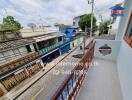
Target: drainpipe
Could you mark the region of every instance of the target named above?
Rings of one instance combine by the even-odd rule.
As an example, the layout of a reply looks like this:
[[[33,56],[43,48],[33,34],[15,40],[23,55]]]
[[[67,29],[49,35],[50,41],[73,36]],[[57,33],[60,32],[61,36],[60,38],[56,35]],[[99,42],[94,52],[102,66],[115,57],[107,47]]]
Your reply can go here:
[[[84,44],[83,53],[85,56],[85,45],[86,45],[85,41],[85,37],[87,33],[87,27],[85,25],[85,33],[83,33],[83,42]]]

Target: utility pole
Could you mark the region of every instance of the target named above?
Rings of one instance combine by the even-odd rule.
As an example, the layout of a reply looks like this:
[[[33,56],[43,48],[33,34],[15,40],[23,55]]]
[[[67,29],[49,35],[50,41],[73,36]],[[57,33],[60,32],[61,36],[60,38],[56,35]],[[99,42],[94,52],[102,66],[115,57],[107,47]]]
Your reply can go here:
[[[85,26],[85,32],[83,34],[83,43],[84,43],[83,47],[84,45],[83,49],[83,53],[85,56],[85,50],[86,42],[85,44],[86,41],[85,36],[88,36],[86,35],[87,33],[87,26]]]
[[[91,32],[90,37],[92,37],[93,31],[93,20],[94,12],[93,14],[94,6],[94,0],[92,0],[92,2],[90,3],[92,3],[91,16]]]
[[[92,33],[93,29],[93,21],[94,11],[93,13],[94,9],[94,0],[91,1],[91,2],[88,0],[88,4],[91,4],[92,8],[91,6],[91,26],[90,37],[92,37],[93,31]]]
[[[41,26],[44,33],[44,28],[43,21],[41,17],[41,15],[39,15],[40,19],[39,19],[42,26]]]
[[[99,15],[99,17],[101,21],[102,23],[103,21],[102,15]]]

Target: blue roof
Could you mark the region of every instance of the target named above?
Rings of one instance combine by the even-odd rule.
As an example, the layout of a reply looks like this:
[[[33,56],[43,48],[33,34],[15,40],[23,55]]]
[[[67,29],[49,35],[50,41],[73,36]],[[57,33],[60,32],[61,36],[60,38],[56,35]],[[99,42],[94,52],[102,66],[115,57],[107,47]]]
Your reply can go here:
[[[118,5],[112,7],[109,9],[116,10],[124,10],[124,8]]]

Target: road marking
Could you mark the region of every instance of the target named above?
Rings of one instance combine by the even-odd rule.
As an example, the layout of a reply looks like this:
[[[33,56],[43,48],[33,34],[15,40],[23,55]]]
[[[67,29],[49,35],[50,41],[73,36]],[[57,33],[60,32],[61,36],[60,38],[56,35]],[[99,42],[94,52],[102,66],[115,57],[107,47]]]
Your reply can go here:
[[[40,89],[31,99],[31,100],[35,100],[35,99],[44,89],[44,87]]]

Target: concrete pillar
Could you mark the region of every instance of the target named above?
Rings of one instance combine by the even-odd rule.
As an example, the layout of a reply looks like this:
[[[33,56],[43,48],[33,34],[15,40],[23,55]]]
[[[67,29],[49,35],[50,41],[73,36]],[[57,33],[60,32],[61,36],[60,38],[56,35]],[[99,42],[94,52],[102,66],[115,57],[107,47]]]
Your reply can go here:
[[[36,46],[37,52],[39,52],[39,48],[37,44],[37,42],[33,44]]]
[[[35,49],[33,45],[33,44],[30,45],[31,51],[35,51]]]
[[[61,50],[59,47],[59,51],[60,55],[62,55]]]

